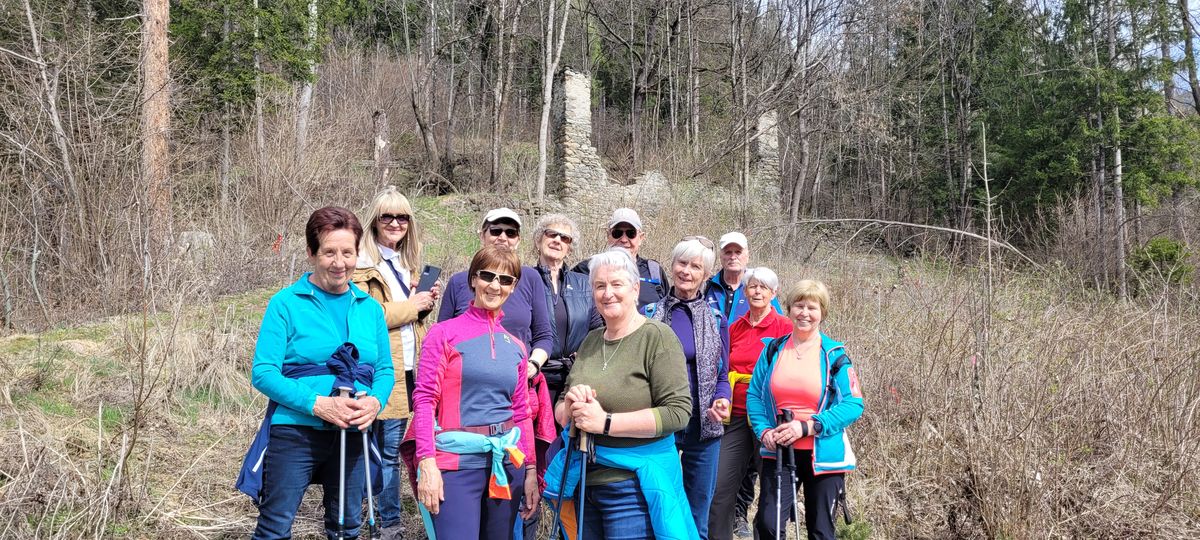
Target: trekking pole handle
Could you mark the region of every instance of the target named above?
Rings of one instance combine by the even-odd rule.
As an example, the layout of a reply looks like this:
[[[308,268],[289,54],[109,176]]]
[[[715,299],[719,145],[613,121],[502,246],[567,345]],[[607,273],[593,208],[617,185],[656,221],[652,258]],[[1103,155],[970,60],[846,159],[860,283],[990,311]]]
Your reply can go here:
[[[591,438],[591,434],[580,429],[578,432],[578,449],[582,452],[586,453],[589,452],[589,443]]]
[[[339,394],[339,397],[350,397],[350,395],[353,390],[352,388],[346,387],[338,387],[337,390]]]
[[[794,416],[793,412],[789,409],[780,409],[779,415],[778,413],[777,417],[777,421],[781,424],[785,422],[790,422],[794,420]]]

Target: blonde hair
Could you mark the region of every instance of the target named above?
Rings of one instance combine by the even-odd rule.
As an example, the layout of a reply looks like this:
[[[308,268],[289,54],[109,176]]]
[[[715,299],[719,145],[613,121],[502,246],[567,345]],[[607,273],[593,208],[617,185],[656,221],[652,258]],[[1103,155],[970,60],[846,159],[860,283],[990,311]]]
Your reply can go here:
[[[825,284],[817,280],[810,280],[806,279],[798,282],[788,289],[785,299],[784,310],[788,309],[797,302],[803,300],[816,300],[820,306],[822,318],[828,317],[830,298],[828,289]]]
[[[377,220],[386,211],[410,215],[406,234],[393,249],[398,252],[402,266],[415,275],[421,268],[422,248],[420,238],[420,230],[410,201],[393,186],[389,186],[376,195],[370,204],[368,218],[365,222],[364,232],[360,244],[360,251],[367,255],[372,264],[377,265],[382,261],[382,255],[378,247]]]

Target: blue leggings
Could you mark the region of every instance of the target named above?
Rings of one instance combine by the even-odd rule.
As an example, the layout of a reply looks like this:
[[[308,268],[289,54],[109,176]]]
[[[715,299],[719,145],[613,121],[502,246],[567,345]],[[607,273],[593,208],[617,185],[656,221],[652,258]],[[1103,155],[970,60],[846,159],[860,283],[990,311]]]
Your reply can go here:
[[[432,516],[435,533],[439,539],[466,539],[509,540],[512,536],[524,488],[525,469],[506,464],[512,499],[494,499],[488,497],[488,486],[491,468],[442,471],[444,496],[439,513]]]

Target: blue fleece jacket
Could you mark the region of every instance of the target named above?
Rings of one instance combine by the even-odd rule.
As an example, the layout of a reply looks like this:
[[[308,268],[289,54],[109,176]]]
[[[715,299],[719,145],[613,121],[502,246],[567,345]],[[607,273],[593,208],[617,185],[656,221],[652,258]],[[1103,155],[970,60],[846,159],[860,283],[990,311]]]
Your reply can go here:
[[[522,266],[520,278],[512,293],[501,307],[503,313],[502,326],[528,347],[529,353],[534,349],[541,349],[548,354],[554,349],[554,333],[546,301],[545,285],[537,269],[529,266]],[[437,321],[447,321],[465,312],[474,296],[466,271],[452,275],[443,292]]]
[[[745,285],[740,286],[736,289],[729,288],[724,282],[722,270],[710,279],[704,295],[708,304],[723,315],[727,321],[735,321],[747,313],[750,307],[745,295]],[[777,313],[784,314],[777,296],[771,300],[771,305]]]
[[[816,474],[850,471],[856,469],[856,459],[845,430],[862,416],[864,404],[857,376],[842,344],[821,333],[821,374],[813,374],[820,377],[821,391],[817,415],[812,418],[822,424],[822,431],[814,437],[813,467]],[[775,362],[791,334],[777,339],[783,340],[773,357],[768,358],[768,347],[764,347],[753,373],[747,394],[747,412],[756,440],[761,440],[763,432],[777,426],[776,414],[778,409],[770,388]],[[828,377],[831,365],[841,358],[843,362],[836,375],[833,396],[828,393]],[[765,446],[760,449],[760,455],[767,458],[774,458],[774,454],[766,450]],[[772,338],[764,338],[763,342],[768,345]]]
[[[348,330],[347,341],[355,344],[360,354],[359,363],[372,365],[376,369],[371,387],[356,382],[356,390],[363,390],[380,401],[381,409],[385,407],[395,381],[387,329],[381,305],[353,284],[349,285],[352,298],[344,321],[334,321],[318,295],[317,286],[308,281],[311,273],[305,273],[297,282],[275,294],[269,301],[258,336],[251,373],[252,385],[279,405],[271,419],[273,425],[299,425],[323,428],[330,427],[312,413],[317,397],[330,395],[335,377],[332,373],[291,379],[283,375],[283,366],[294,364],[318,364],[322,366],[342,343],[340,327]]]

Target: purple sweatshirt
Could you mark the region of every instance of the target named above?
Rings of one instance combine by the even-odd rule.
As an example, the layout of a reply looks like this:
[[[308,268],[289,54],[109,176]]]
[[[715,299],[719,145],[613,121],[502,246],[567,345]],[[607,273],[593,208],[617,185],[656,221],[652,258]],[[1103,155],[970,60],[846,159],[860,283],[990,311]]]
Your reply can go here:
[[[530,353],[534,349],[541,349],[548,354],[554,349],[554,333],[546,301],[545,286],[538,271],[531,266],[522,266],[520,278],[511,295],[501,307],[504,314],[501,325],[528,347]],[[474,296],[466,272],[462,271],[451,276],[443,293],[438,316],[438,321],[446,321],[465,312]]]

